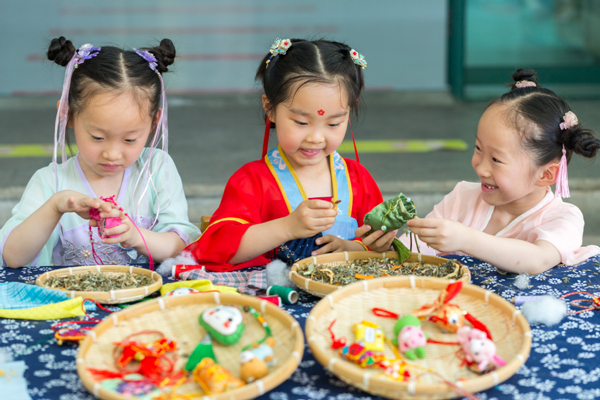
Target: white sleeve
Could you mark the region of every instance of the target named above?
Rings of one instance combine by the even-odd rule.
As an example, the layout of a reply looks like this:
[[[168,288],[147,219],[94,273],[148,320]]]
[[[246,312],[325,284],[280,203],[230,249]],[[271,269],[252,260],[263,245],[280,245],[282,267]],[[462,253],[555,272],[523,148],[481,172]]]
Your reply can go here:
[[[151,229],[156,232],[174,232],[178,234],[187,245],[196,240],[200,235],[200,231],[198,227],[189,222],[187,201],[183,189],[181,178],[171,157],[167,153],[160,153],[165,156],[164,162],[160,169],[155,180],[157,195],[152,206],[155,214],[159,212],[158,223]]]
[[[19,203],[12,209],[12,216],[5,224],[0,231],[0,255],[3,254],[6,241],[13,229],[26,219],[49,199],[54,193],[54,188],[48,180],[48,168],[37,171],[30,180]],[[50,237],[40,252],[29,265],[41,265],[43,266],[52,264],[52,252],[59,239],[59,225],[56,226]],[[2,267],[6,267],[3,256],[2,257]]]

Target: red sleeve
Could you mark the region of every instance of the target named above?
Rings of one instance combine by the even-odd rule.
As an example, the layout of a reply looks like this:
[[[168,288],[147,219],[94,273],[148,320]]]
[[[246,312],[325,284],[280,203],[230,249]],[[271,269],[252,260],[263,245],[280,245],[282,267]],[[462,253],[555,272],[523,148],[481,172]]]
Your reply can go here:
[[[197,241],[187,246],[183,251],[189,251],[199,264],[196,268],[206,267],[207,270],[219,272],[230,271],[248,267],[268,264],[270,260],[263,255],[241,264],[233,265],[229,262],[237,252],[242,238],[250,226],[264,222],[262,214],[264,190],[263,183],[271,174],[263,160],[247,164],[237,171],[228,181],[219,207],[212,216],[208,227]],[[185,266],[184,271],[194,270],[194,266]],[[177,266],[175,276],[179,275],[180,270]]]
[[[364,225],[364,216],[383,201],[382,195],[378,186],[368,171],[362,164],[350,159],[345,159],[347,165],[350,178],[352,184],[353,198],[352,216],[357,220],[359,227]],[[354,240],[362,243],[361,239],[357,238]]]

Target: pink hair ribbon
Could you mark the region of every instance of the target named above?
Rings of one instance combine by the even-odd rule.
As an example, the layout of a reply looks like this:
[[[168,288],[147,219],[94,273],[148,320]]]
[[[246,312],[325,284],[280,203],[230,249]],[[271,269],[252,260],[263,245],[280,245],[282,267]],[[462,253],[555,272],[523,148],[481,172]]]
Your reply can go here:
[[[65,75],[63,83],[63,87],[55,121],[54,145],[53,158],[53,163],[55,174],[55,185],[57,193],[60,189],[58,178],[58,170],[57,157],[58,149],[60,146],[63,167],[66,169],[66,164],[67,156],[65,148],[65,142],[66,130],[69,114],[69,94],[72,76],[74,71],[78,65],[98,55],[102,47],[96,47],[89,43],[83,45],[76,51],[66,67]]]
[[[556,186],[555,197],[559,197],[566,198],[570,197],[570,193],[568,185],[567,162],[566,153],[566,149],[563,143],[562,150],[562,156],[559,163],[559,169],[557,178],[556,182]]]

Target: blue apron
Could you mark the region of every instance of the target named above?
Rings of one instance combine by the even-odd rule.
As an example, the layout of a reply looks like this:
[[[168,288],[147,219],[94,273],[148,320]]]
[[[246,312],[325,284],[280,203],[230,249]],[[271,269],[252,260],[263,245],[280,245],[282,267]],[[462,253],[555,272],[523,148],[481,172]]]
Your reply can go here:
[[[310,256],[312,252],[320,247],[314,243],[316,239],[325,235],[333,235],[346,240],[355,239],[355,231],[358,227],[358,223],[351,215],[353,198],[352,193],[352,188],[346,164],[340,154],[335,152],[329,156],[329,161],[332,181],[333,201],[342,200],[337,206],[338,213],[334,225],[329,229],[312,237],[289,241],[280,247],[277,257],[291,265],[296,261]],[[300,203],[308,199],[304,190],[292,166],[279,146],[268,152],[264,159],[266,163],[277,182],[287,206],[290,214],[298,207]]]

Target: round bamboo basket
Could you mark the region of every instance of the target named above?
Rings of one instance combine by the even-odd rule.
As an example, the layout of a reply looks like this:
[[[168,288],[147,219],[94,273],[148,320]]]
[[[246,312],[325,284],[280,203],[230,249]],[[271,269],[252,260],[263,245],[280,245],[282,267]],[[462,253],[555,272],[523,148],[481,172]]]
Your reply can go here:
[[[41,274],[36,280],[36,285],[49,288],[46,283],[49,278],[56,276],[64,276],[78,274],[83,274],[89,272],[107,272],[130,273],[148,276],[152,278],[153,282],[150,285],[141,287],[107,291],[75,291],[57,288],[50,288],[66,292],[69,297],[73,298],[78,297],[89,298],[101,304],[115,304],[128,302],[141,299],[160,289],[163,283],[162,278],[158,273],[143,268],[121,265],[97,265],[93,266],[70,267],[58,269]]]
[[[437,299],[441,291],[447,287],[448,281],[441,278],[422,278],[411,276],[407,277],[392,277],[354,283],[328,295],[313,308],[308,317],[305,331],[308,344],[315,358],[326,368],[345,382],[369,393],[393,399],[445,399],[462,397],[438,377],[428,373],[418,379],[414,376],[409,382],[392,381],[378,375],[382,369],[362,369],[357,365],[345,360],[334,350],[330,348],[332,341],[328,328],[335,318],[335,323],[332,329],[336,338],[346,336],[349,344],[356,339],[351,326],[365,320],[376,323],[382,327],[386,335],[392,335],[396,319],[376,317],[372,312],[372,308],[377,307],[405,315]],[[408,363],[432,369],[464,390],[473,393],[488,389],[511,377],[526,361],[530,353],[532,334],[528,323],[519,310],[496,294],[474,285],[464,284],[462,289],[452,302],[473,315],[487,326],[497,347],[497,354],[505,360],[507,364],[491,373],[479,375],[460,365],[462,361],[455,355],[460,346],[428,344],[426,348],[427,356],[423,359]],[[448,342],[456,341],[455,335],[442,332],[438,326],[428,321],[424,321],[421,328],[431,339]],[[386,345],[386,356],[394,358],[393,351]]]
[[[383,253],[368,251],[352,251],[350,252],[339,252],[309,257],[299,261],[292,266],[289,272],[289,279],[299,288],[318,297],[322,297],[344,287],[317,282],[297,273],[299,268],[312,263],[317,264],[325,264],[331,266],[335,266],[350,260],[355,260],[371,258],[398,258],[396,252],[383,252]],[[449,259],[417,253],[412,253],[406,261],[421,261],[432,264],[445,264]],[[462,277],[458,280],[468,283],[471,283],[471,274],[467,266],[463,265],[457,261],[461,266]]]
[[[262,315],[269,325],[275,339],[273,351],[278,363],[269,369],[269,374],[263,378],[237,389],[208,397],[203,395],[199,385],[192,381],[185,383],[177,389],[177,394],[198,394],[200,399],[233,399],[238,400],[255,398],[276,387],[286,380],[297,368],[302,360],[304,347],[304,337],[298,322],[286,312],[268,301],[245,295],[224,294],[217,292],[212,292],[184,296],[162,297],[136,305],[112,314],[94,328],[80,345],[76,359],[78,375],[86,388],[96,397],[108,400],[126,400],[131,398],[101,387],[88,371],[87,367],[115,370],[113,355],[114,343],[122,340],[131,334],[147,330],[157,330],[177,343],[175,370],[182,370],[189,356],[207,332],[199,325],[198,318],[202,311],[220,304],[254,307]],[[240,355],[242,347],[264,337],[265,329],[251,314],[246,314],[246,327],[240,341],[232,346],[224,346],[213,340],[213,347],[218,362],[238,378],[240,369]],[[158,336],[137,335],[135,340],[155,340]]]

